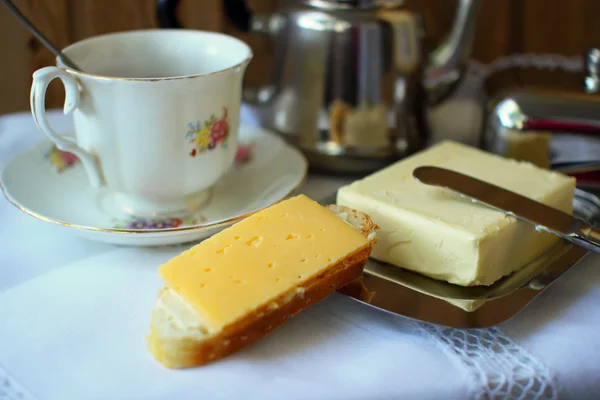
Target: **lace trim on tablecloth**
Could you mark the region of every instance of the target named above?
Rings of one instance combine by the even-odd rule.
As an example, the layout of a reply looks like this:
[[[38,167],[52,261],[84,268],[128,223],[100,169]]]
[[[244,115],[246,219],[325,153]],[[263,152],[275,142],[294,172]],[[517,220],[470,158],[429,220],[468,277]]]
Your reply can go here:
[[[0,364],[0,400],[35,400],[35,397],[22,387]]]
[[[435,340],[446,353],[455,358],[465,367],[471,378],[470,399],[477,400],[558,400],[558,386],[556,380],[550,369],[523,348],[514,342],[497,327],[486,329],[463,330],[420,323],[422,330]]]

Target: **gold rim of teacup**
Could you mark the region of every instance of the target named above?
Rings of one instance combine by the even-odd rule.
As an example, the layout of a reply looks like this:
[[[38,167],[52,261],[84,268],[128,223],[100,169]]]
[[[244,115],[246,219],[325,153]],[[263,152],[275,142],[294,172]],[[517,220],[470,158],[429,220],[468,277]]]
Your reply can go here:
[[[167,77],[142,78],[122,77],[114,77],[95,74],[85,72],[70,68],[63,63],[59,57],[55,58],[56,66],[68,72],[73,75],[80,77],[87,77],[96,79],[116,81],[141,82],[152,82],[172,80],[179,80],[205,77],[227,72],[241,67],[249,63],[253,57],[253,52],[249,45],[243,41],[233,36],[217,32],[197,30],[173,29],[139,29],[141,30],[116,32],[99,35],[88,38],[74,43],[62,49],[63,53],[71,47],[82,44],[88,41],[92,41],[103,37],[120,35],[129,33],[160,32],[191,32],[226,37],[242,44],[247,49],[248,55],[244,60],[230,67],[211,72],[187,75]]]

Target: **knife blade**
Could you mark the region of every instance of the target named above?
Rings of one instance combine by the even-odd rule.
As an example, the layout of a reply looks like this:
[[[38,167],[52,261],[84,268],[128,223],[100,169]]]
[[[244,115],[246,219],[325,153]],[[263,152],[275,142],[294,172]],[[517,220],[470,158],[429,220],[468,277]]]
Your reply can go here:
[[[425,184],[448,188],[468,198],[472,201],[492,208],[520,220],[534,225],[536,230],[549,232],[587,250],[600,253],[600,232],[586,222],[572,216],[566,213],[513,192],[470,176],[454,171],[443,168],[430,166],[417,167],[413,172],[414,178]]]

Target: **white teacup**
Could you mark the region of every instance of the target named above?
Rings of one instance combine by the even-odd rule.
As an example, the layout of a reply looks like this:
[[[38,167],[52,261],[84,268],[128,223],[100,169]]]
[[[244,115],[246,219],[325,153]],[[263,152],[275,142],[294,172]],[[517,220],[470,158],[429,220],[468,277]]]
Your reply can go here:
[[[172,213],[191,209],[201,204],[208,191],[233,165],[238,141],[239,115],[243,75],[252,57],[251,49],[240,40],[224,34],[189,30],[142,30],[96,36],[70,45],[62,52],[85,72],[69,69],[57,59],[57,67],[45,67],[34,72],[31,93],[31,110],[38,127],[62,150],[73,153],[81,160],[93,187],[102,188],[101,192],[108,195],[109,206],[142,216]],[[46,117],[45,96],[49,83],[56,78],[62,79],[66,92],[64,113],[73,113],[75,137],[62,136],[51,128]]]

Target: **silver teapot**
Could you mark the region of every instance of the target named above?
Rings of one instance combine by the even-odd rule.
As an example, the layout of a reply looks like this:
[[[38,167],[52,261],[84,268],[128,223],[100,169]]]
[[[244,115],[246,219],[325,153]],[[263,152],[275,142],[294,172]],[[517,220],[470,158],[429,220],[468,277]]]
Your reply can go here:
[[[405,8],[402,0],[294,0],[280,1],[278,11],[268,15],[253,13],[248,9],[244,0],[223,0],[224,13],[240,30],[270,35],[275,43],[274,64],[269,83],[258,87],[244,87],[244,101],[257,105],[262,126],[281,134],[305,153],[312,167],[333,172],[366,173],[426,147],[429,134],[426,112],[427,107],[441,102],[451,94],[463,75],[473,39],[475,14],[481,0],[459,0],[453,27],[447,39],[434,51],[425,50],[422,17]],[[157,0],[157,16],[160,27],[181,28],[176,16],[178,0]]]

